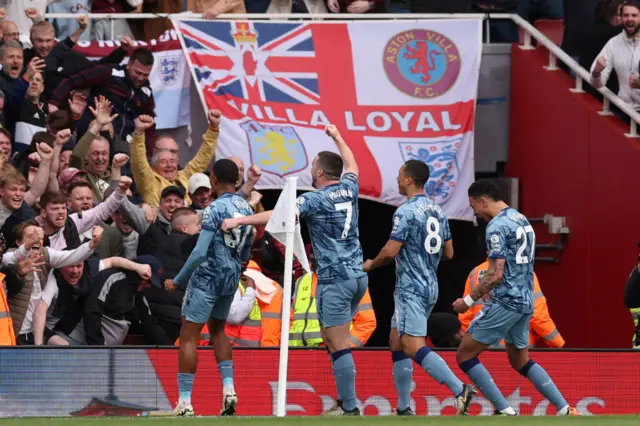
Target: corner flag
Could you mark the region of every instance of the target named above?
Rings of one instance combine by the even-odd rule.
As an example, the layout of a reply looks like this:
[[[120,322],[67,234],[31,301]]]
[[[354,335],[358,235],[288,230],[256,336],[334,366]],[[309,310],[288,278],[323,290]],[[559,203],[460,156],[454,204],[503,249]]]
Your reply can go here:
[[[294,236],[293,249],[293,253],[296,257],[306,272],[310,272],[310,268],[303,241],[301,234],[300,226],[295,214],[296,188],[296,182],[297,178],[288,178],[285,183],[285,186],[272,213],[271,217],[265,228],[273,237],[281,243],[286,246],[286,232],[293,232]],[[293,216],[293,220],[289,219]]]

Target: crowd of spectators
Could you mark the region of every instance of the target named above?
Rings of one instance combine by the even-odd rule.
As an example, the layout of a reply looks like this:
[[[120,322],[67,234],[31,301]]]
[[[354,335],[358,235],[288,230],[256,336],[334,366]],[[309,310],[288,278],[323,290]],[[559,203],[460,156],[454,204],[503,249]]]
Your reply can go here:
[[[215,199],[215,179],[209,177],[219,135],[220,111],[208,111],[209,126],[195,155],[183,168],[179,166],[180,143],[155,129],[156,108],[149,78],[155,56],[146,48],[134,48],[133,38],[144,39],[156,36],[167,28],[144,21],[89,21],[84,12],[204,12],[209,19],[223,13],[321,13],[326,12],[359,13],[382,12],[405,13],[516,12],[529,19],[577,16],[569,1],[539,0],[433,1],[421,0],[356,0],[347,4],[341,0],[189,0],[185,2],[128,0],[31,1],[26,9],[21,1],[6,0],[0,27],[0,248],[2,255],[3,292],[13,326],[14,340],[19,344],[121,344],[132,328],[150,344],[173,345],[178,335],[183,291],[172,282],[195,245],[200,229],[200,214]],[[594,85],[619,82],[620,97],[633,103],[633,89],[640,88],[636,40],[640,23],[640,10],[634,1],[602,0],[596,4],[591,0],[580,3],[579,8],[592,7],[593,19],[583,29],[583,41],[570,43],[571,54],[592,72]],[[252,259],[235,299],[229,324],[238,325],[262,312],[262,321],[281,317],[275,306],[281,304],[284,247],[262,229],[256,229]],[[240,158],[230,157],[238,169],[237,190],[257,212],[262,211],[261,196],[254,188],[262,174],[256,165],[245,166]],[[120,39],[120,47],[103,59],[93,62],[72,49],[81,39]],[[354,319],[352,342],[357,346],[364,345],[376,326],[370,299]],[[494,41],[517,41],[517,29],[508,22],[493,21],[491,30]],[[279,322],[262,329],[262,346],[279,344]],[[300,343],[316,333],[308,319],[297,324],[292,310],[292,330],[299,328]],[[77,20],[42,20],[45,11],[79,14]],[[451,330],[441,340],[450,346],[460,332],[460,322],[454,318]],[[313,282],[296,261],[293,269],[296,284]],[[452,318],[442,318],[442,323],[452,324]],[[571,38],[570,23],[564,38]]]

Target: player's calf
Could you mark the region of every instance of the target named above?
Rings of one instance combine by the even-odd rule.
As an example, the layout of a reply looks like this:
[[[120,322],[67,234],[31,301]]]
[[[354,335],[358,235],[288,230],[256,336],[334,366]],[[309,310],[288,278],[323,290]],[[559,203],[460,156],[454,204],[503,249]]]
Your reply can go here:
[[[531,360],[527,360],[529,361],[521,368],[517,371],[531,382],[542,395],[554,405],[557,410],[558,415],[579,415],[576,410],[570,407],[547,372],[538,364]]]

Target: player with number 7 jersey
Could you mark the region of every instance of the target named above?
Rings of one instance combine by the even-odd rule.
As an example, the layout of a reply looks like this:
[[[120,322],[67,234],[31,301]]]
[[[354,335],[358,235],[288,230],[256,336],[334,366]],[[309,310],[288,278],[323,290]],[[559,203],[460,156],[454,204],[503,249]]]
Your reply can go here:
[[[316,295],[317,310],[323,339],[329,349],[339,398],[335,407],[325,414],[335,415],[358,416],[360,412],[357,406],[355,387],[356,370],[349,343],[351,321],[368,286],[368,276],[363,270],[363,256],[358,234],[358,197],[359,193],[358,168],[355,157],[335,126],[330,125],[324,130],[334,141],[340,153],[322,151],[314,158],[311,171],[313,185],[317,190],[303,194],[296,201],[297,216],[305,219],[308,226],[316,262],[316,272],[318,279]],[[230,230],[242,225],[265,225],[271,217],[272,212],[268,211],[244,218],[224,220],[222,230]]]

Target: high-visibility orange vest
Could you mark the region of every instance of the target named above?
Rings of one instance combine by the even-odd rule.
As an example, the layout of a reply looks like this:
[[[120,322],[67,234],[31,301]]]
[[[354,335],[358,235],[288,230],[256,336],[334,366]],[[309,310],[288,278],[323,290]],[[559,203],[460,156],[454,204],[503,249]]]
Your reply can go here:
[[[317,277],[315,273],[308,273],[299,278],[296,283],[295,294],[290,315],[290,346],[318,346],[323,344],[320,335],[320,325],[318,321],[316,299]],[[364,346],[375,330],[377,323],[368,288],[359,304],[350,326],[350,335],[351,347],[359,347]],[[310,294],[301,294],[303,288],[310,290]],[[312,282],[308,287],[308,280]],[[305,303],[296,303],[301,301]]]
[[[254,305],[248,316],[242,324],[234,325],[226,324],[225,328],[225,332],[232,346],[251,347],[260,347],[262,338],[262,332],[261,313],[257,301],[254,301]],[[238,286],[242,296],[244,295],[245,287],[241,282]]]
[[[564,346],[565,342],[552,319],[551,319],[545,297],[542,292],[539,282],[534,272],[534,291],[533,295],[534,303],[534,312],[530,324],[529,346],[533,347],[538,340],[542,340],[547,346],[555,348],[560,348]],[[469,295],[482,279],[485,273],[489,268],[489,262],[486,261],[472,270],[467,279],[465,286],[463,297]],[[469,310],[462,314],[458,315],[460,320],[463,332],[466,332],[472,320],[485,304],[482,299],[477,301]],[[501,341],[499,346],[504,348],[504,341]]]
[[[261,314],[262,336],[261,346],[266,347],[276,347],[280,346],[281,337],[282,311],[282,302],[283,288],[276,282],[272,280],[272,284],[276,290],[276,292],[269,303],[264,302],[258,297],[256,297]],[[256,262],[249,261],[246,269],[253,269],[257,271],[262,271]]]
[[[5,293],[2,287],[2,282],[6,276],[0,273],[0,346],[15,346],[16,344],[15,334],[13,326],[13,322],[11,317],[8,304]]]

